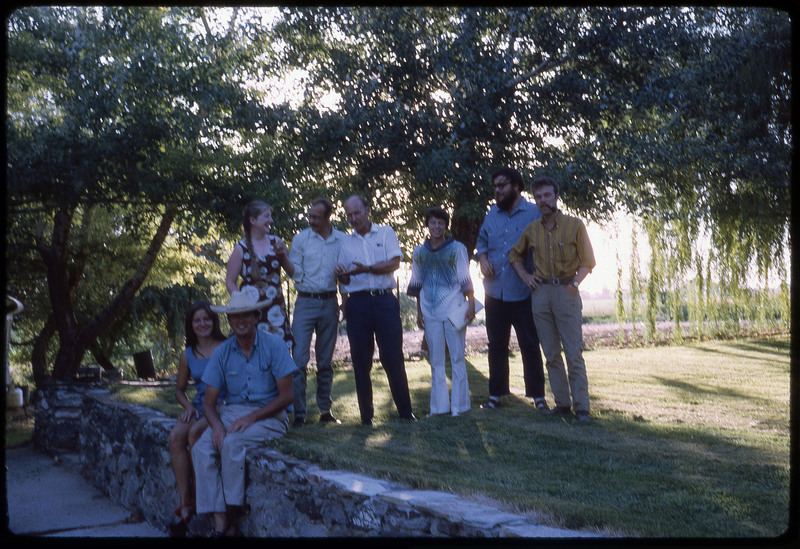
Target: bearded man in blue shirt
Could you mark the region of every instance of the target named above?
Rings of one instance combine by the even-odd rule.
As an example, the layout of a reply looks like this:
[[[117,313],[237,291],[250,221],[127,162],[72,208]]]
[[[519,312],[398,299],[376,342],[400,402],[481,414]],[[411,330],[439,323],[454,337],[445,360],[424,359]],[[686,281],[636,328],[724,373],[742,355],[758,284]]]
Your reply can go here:
[[[524,184],[521,174],[513,168],[503,167],[494,172],[491,178],[496,204],[491,206],[480,229],[476,246],[476,255],[484,278],[486,326],[488,342],[489,382],[489,399],[481,408],[492,409],[501,407],[501,397],[510,393],[509,378],[509,347],[511,326],[515,330],[522,358],[526,397],[533,398],[536,408],[541,412],[549,409],[546,402],[543,363],[539,342],[531,310],[531,290],[519,277],[509,262],[509,252],[529,224],[540,218],[541,214],[537,207],[522,196]]]

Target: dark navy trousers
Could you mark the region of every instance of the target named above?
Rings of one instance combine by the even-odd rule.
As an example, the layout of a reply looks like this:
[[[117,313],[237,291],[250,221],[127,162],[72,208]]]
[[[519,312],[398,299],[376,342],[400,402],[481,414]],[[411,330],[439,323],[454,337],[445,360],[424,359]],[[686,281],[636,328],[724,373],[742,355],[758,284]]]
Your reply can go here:
[[[502,301],[487,295],[485,299],[486,325],[488,345],[489,379],[489,396],[498,397],[509,394],[509,352],[510,330],[513,325],[516,334],[522,358],[525,389],[525,397],[540,398],[545,396],[545,383],[543,363],[539,340],[533,318],[530,299],[513,302]]]
[[[375,342],[377,342],[380,360],[387,376],[392,396],[399,415],[406,418],[412,416],[412,410],[404,361],[402,343],[402,326],[399,311],[399,302],[396,296],[390,293],[382,295],[372,295],[367,292],[355,292],[348,296],[345,306],[347,329],[359,406],[362,422],[370,422],[374,415],[372,385],[370,376]]]

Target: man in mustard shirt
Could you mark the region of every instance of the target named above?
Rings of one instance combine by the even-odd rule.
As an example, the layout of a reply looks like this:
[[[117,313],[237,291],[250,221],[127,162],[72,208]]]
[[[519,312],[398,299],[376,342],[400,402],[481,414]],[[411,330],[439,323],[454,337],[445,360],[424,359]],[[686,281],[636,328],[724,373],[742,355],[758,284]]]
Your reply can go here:
[[[590,240],[584,223],[576,217],[566,215],[558,210],[559,185],[550,177],[539,177],[532,182],[531,188],[535,202],[542,215],[540,219],[530,223],[509,253],[509,261],[523,282],[533,290],[531,300],[533,317],[546,361],[546,366],[556,406],[545,414],[569,414],[573,407],[579,421],[590,421],[588,383],[582,351],[582,303],[579,292],[579,284],[589,274],[596,264]],[[523,261],[530,247],[534,250],[534,274],[525,269]],[[562,356],[562,344],[569,375],[567,374]]]

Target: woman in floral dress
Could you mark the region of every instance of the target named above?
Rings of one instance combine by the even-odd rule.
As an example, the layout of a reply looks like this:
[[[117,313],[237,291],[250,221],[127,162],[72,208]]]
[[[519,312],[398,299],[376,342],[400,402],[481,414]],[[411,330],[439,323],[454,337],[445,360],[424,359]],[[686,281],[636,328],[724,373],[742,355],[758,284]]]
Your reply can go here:
[[[245,207],[243,218],[244,237],[237,242],[227,264],[226,287],[230,294],[237,289],[257,294],[259,301],[268,301],[267,306],[262,309],[262,313],[258,328],[282,336],[291,352],[294,343],[280,282],[281,267],[291,278],[295,268],[288,258],[288,248],[278,236],[269,234],[273,222],[271,205],[260,201],[252,201]]]

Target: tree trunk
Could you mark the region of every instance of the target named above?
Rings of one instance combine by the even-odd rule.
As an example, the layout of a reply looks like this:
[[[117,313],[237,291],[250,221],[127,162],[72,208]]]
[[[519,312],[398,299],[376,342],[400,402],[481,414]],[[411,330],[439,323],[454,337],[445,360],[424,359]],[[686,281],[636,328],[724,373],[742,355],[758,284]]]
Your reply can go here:
[[[52,315],[50,315],[41,331],[35,338],[31,355],[31,360],[34,382],[37,387],[43,384],[48,378],[47,351],[50,342],[56,331],[56,327]]]
[[[116,368],[109,358],[100,346],[96,340],[93,345],[92,344],[89,350],[97,363],[99,365],[106,371],[112,371],[116,372]]]
[[[78,328],[72,311],[71,302],[68,295],[59,302],[63,310],[55,312],[56,301],[53,299],[54,311],[58,319],[59,314],[65,319],[59,324],[60,346],[54,365],[53,377],[60,380],[73,379],[88,349],[95,343],[97,338],[124,312],[145,280],[151,269],[165,240],[177,212],[176,208],[170,207],[164,214],[147,250],[134,274],[119,291],[113,300],[89,322],[85,326]],[[54,272],[52,278],[50,267],[47,272],[49,285],[62,280],[66,283],[66,269],[59,272]],[[51,296],[66,293],[58,288],[51,288]],[[54,243],[56,240],[56,232],[54,228]],[[64,247],[68,238],[68,231]]]
[[[48,288],[54,321],[59,337],[59,347],[53,369],[53,376],[57,379],[66,379],[66,369],[65,364],[70,363],[68,357],[74,354],[73,348],[78,338],[78,328],[73,309],[67,266],[68,248],[72,226],[73,212],[63,209],[56,212],[55,216],[51,243],[49,248],[43,255],[47,270]]]

